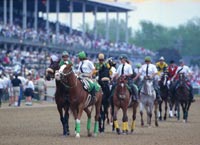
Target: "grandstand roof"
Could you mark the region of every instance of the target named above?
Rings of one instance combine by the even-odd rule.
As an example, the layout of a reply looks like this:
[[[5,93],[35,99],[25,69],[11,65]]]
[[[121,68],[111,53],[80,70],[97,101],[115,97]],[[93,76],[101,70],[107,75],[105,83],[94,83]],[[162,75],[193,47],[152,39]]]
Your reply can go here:
[[[101,0],[73,0],[74,4],[73,11],[76,12],[82,12],[82,5],[83,1],[87,2],[86,3],[86,12],[92,12],[94,11],[94,7],[95,5],[98,6],[98,12],[106,12],[106,8],[110,9],[109,10],[109,12],[114,12],[118,11],[121,12],[125,12],[130,11],[135,9],[134,7],[127,3],[111,2]],[[69,0],[60,0],[60,12],[69,12],[69,7],[70,3]],[[38,0],[38,11],[46,12],[45,0]],[[22,0],[14,0],[13,3],[14,9],[18,10],[22,10]],[[34,10],[34,0],[28,0],[27,3],[27,10],[33,12]],[[54,0],[50,0],[50,12],[56,12],[56,1]],[[3,1],[0,1],[0,2],[3,6]],[[9,4],[9,1],[8,2]]]

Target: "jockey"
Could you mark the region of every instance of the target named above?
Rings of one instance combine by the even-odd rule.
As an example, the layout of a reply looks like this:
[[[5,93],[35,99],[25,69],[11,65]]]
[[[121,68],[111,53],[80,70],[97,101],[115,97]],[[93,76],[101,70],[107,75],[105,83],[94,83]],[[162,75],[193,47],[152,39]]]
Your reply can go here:
[[[168,64],[166,63],[164,58],[162,55],[159,60],[160,61],[156,63],[156,67],[158,71],[158,75],[161,76],[162,73],[167,71]]]
[[[127,56],[125,55],[121,55],[120,58],[121,63],[117,69],[117,72],[115,76],[113,77],[115,78],[120,77],[118,76],[124,75],[128,77],[128,84],[131,89],[132,98],[134,101],[138,101],[138,89],[136,85],[134,84],[132,79],[133,71],[132,67],[129,63],[127,59]],[[112,94],[116,85],[113,85],[112,89],[112,93],[110,94]]]
[[[103,53],[99,53],[98,58],[99,62],[95,64],[96,72],[97,77],[98,75],[98,81],[101,86],[102,84],[102,82],[109,82],[110,80],[110,69],[111,67],[109,63],[105,62],[104,58],[104,54]]]
[[[79,63],[78,70],[77,72],[79,76],[89,78],[91,79],[93,75],[95,72],[95,67],[92,61],[88,60],[85,52],[83,51],[82,51],[78,53],[78,57],[80,61]],[[91,95],[94,96],[95,96],[95,87],[93,87],[93,88],[90,92]]]
[[[50,59],[52,63],[53,62],[58,62],[59,60],[59,58],[55,55],[51,55]]]
[[[156,67],[157,66],[151,63],[151,58],[150,56],[146,56],[145,59],[145,64],[143,64],[139,70],[139,72],[133,80],[135,80],[140,76],[142,76],[143,79],[145,76],[149,76],[154,79],[154,83],[153,83],[155,91],[156,91],[156,98],[159,103],[161,100],[159,88],[157,81],[155,78],[155,76],[156,76],[158,72]],[[139,88],[141,89],[142,83],[140,86],[139,84]]]
[[[112,80],[113,78],[116,74],[117,73],[116,70],[117,72],[116,67],[116,62],[113,61],[111,57],[108,61],[108,62],[110,66],[110,76]]]
[[[134,71],[135,75],[137,75],[138,74],[141,67],[142,66],[141,63],[137,63],[135,68]],[[135,80],[135,83],[138,87],[139,83],[140,85],[141,83],[142,78],[140,77],[139,76],[137,80]]]
[[[174,60],[172,60],[171,59],[170,64],[167,69],[168,73],[168,77],[169,75],[168,80],[168,84],[167,82],[168,86],[173,93],[174,83],[173,84],[172,79],[174,76],[176,72],[178,67],[174,62]]]
[[[175,63],[173,59],[172,61],[171,59],[170,64],[167,69],[169,76],[169,80],[171,80],[174,76],[178,67]]]
[[[69,53],[66,51],[65,50],[62,54],[62,58],[59,63],[59,66],[61,66],[66,63],[67,64],[72,64],[72,62],[68,59],[69,57]]]
[[[183,63],[185,62],[181,59],[180,61],[179,59],[180,67],[179,65],[175,73],[175,74],[172,78],[172,80],[175,79],[177,80],[174,88],[174,94],[175,92],[175,91],[179,83],[179,80],[178,82],[177,77],[179,73],[183,73],[186,77],[188,83],[187,84],[189,88],[190,94],[190,98],[192,102],[196,101],[192,98],[194,97],[193,94],[193,88],[189,80],[189,79],[192,75],[192,72],[188,66]]]

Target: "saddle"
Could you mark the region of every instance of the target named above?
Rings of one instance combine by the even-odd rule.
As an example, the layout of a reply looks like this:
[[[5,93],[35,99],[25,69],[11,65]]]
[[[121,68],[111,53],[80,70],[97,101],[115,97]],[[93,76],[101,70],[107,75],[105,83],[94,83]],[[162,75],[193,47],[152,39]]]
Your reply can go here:
[[[94,89],[96,93],[97,92],[100,90],[101,86],[96,82],[91,79],[87,78],[79,77],[77,78],[81,81],[83,88],[83,89],[89,93],[91,93]]]

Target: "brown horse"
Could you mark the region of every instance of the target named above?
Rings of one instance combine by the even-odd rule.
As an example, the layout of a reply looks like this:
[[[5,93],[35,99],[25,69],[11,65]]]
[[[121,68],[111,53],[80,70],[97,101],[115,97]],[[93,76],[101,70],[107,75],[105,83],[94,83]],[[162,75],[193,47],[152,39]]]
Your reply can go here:
[[[168,83],[167,85],[168,77],[168,73],[166,72],[164,72],[161,77],[161,80],[159,82],[160,89],[160,93],[162,100],[159,104],[159,120],[162,120],[162,104],[164,101],[165,109],[164,116],[164,120],[168,119],[167,118],[167,113],[168,105],[167,107],[168,103],[169,93]]]
[[[59,113],[60,117],[60,120],[62,124],[63,128],[63,135],[69,135],[69,127],[68,123],[69,117],[69,106],[68,95],[68,91],[66,87],[64,86],[60,80],[55,80],[56,84],[55,101],[57,105],[57,109]],[[57,69],[58,71],[60,67],[59,65],[59,61],[52,61],[49,67],[47,68],[46,73],[46,79],[49,80],[55,77],[55,73]]]
[[[188,113],[191,103],[190,93],[189,88],[190,90],[188,83],[187,85],[188,81],[187,83],[184,73],[179,73],[178,85],[177,83],[175,90],[177,91],[175,91],[176,101],[179,103],[177,104],[181,104],[182,109],[183,113],[183,121],[186,122],[187,122],[188,117]],[[178,114],[177,116],[179,121],[180,117],[180,112],[179,105],[178,106]]]
[[[91,131],[90,133],[91,125],[91,115],[93,107],[95,106],[95,116],[94,135],[96,136],[98,132],[99,128],[98,127],[98,120],[100,116],[100,110],[102,99],[102,91],[100,87],[101,86],[98,86],[99,88],[96,93],[95,96],[91,96],[91,94],[87,91],[83,85],[83,82],[87,82],[85,83],[87,84],[91,83],[87,81],[87,80],[79,78],[73,71],[72,68],[72,64],[66,64],[61,67],[59,71],[61,77],[61,81],[66,85],[64,86],[68,86],[69,94],[69,96],[70,108],[74,116],[74,118],[76,122],[75,128],[76,132],[76,137],[80,137],[80,122],[83,111],[83,109],[86,113],[88,118],[87,123],[88,136],[91,136]],[[91,105],[91,109],[89,108]]]
[[[130,92],[128,88],[127,81],[128,81],[126,77],[124,76],[120,76],[117,81],[117,85],[114,91],[113,99],[114,111],[113,117],[114,125],[115,128],[118,134],[122,133],[121,132],[119,128],[118,122],[117,119],[117,114],[120,108],[121,110],[122,108],[123,115],[122,122],[123,120],[122,127],[122,132],[128,134],[128,118],[127,113],[128,107],[133,107],[133,112],[132,119],[131,132],[133,132],[135,128],[136,111],[138,104],[137,102],[133,102],[132,99]]]

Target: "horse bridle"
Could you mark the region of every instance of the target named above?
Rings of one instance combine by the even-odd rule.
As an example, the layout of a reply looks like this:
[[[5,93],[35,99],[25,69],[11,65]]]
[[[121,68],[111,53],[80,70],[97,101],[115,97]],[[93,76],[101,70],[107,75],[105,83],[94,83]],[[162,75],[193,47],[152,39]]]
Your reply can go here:
[[[74,86],[70,86],[68,85],[63,81],[62,80],[61,78],[61,83],[67,88],[73,88],[77,86],[77,76],[76,78],[76,82]],[[60,72],[60,75],[65,77],[72,73],[74,73],[72,69],[70,69],[72,70],[66,73]]]

